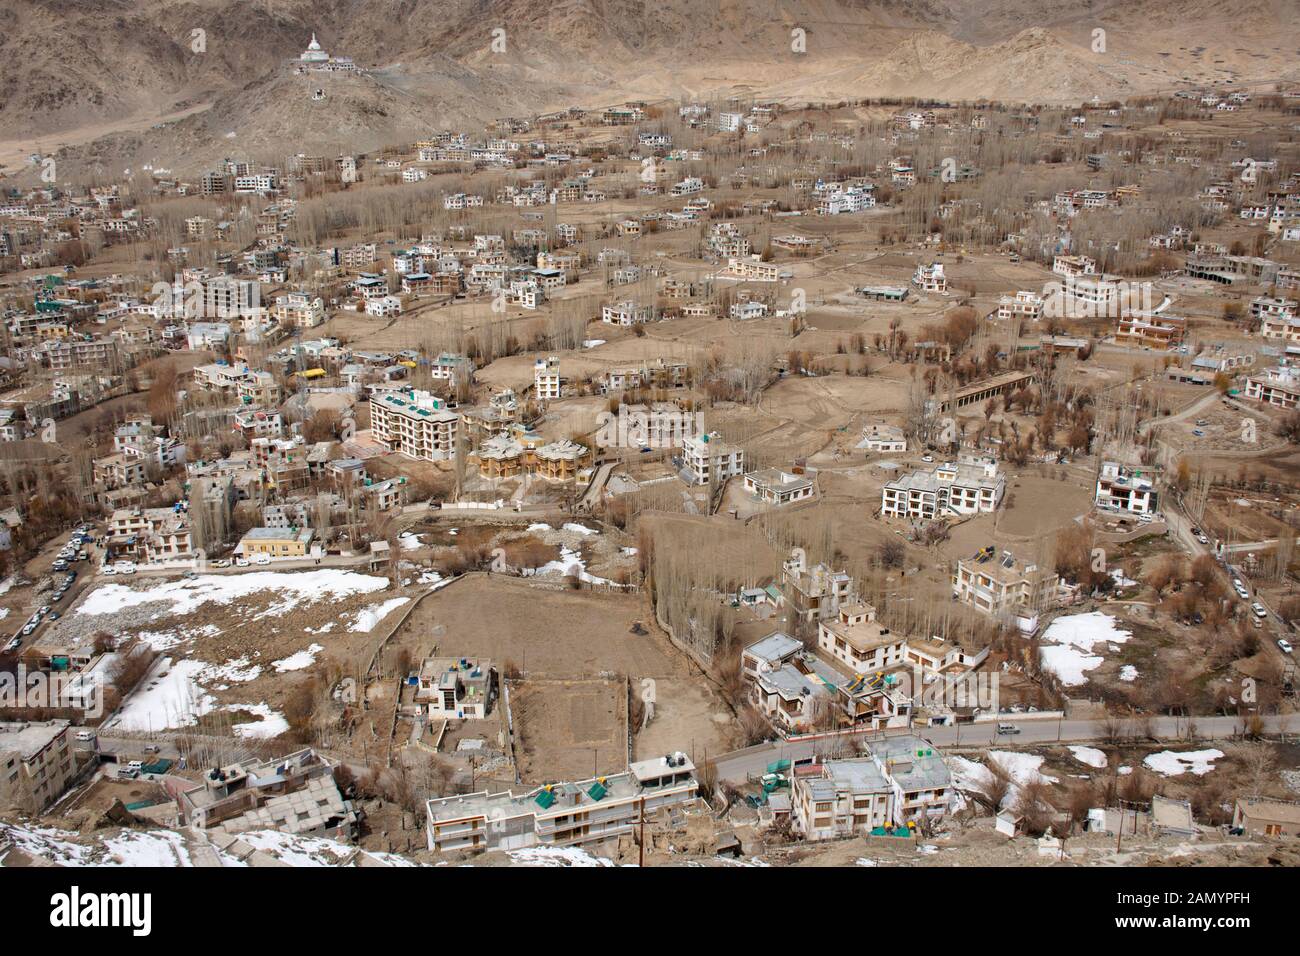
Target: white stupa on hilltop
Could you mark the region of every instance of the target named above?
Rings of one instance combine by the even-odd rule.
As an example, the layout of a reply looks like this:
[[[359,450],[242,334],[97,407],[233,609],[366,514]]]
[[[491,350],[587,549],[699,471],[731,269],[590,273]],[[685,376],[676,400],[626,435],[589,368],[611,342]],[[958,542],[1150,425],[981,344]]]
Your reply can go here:
[[[309,45],[300,55],[296,64],[299,72],[311,71],[348,72],[356,70],[355,65],[350,57],[335,57],[323,50],[313,31]]]
[[[300,56],[300,60],[305,63],[319,63],[328,62],[330,58],[328,54],[322,49],[313,31],[310,42],[307,48]]]

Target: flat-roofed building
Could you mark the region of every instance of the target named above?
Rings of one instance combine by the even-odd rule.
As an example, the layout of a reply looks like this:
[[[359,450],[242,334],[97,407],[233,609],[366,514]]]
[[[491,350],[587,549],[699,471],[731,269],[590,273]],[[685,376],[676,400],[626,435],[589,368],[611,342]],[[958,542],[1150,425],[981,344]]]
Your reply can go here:
[[[430,393],[413,390],[377,393],[370,399],[371,431],[373,439],[394,451],[413,459],[433,461],[446,460],[454,456],[460,418],[458,414],[447,409],[443,401]]]
[[[807,478],[778,469],[767,469],[744,474],[744,488],[747,493],[754,496],[764,503],[779,506],[811,498],[814,492],[813,482]]]
[[[265,555],[273,559],[302,558],[309,555],[314,534],[310,528],[286,528],[256,527],[251,529],[243,536],[236,550],[245,556]]]
[[[717,432],[700,435],[688,436],[683,439],[683,454],[685,475],[689,483],[694,485],[709,484],[712,480],[721,483],[744,473],[744,450],[723,441]]]
[[[1246,398],[1282,409],[1295,409],[1300,406],[1300,366],[1278,366],[1247,377],[1245,393]]]
[[[1144,476],[1140,470],[1133,469],[1114,461],[1104,461],[1098,476],[1095,493],[1095,503],[1099,508],[1124,511],[1137,514],[1153,513],[1157,511],[1158,495],[1152,479]]]
[[[797,769],[792,782],[792,820],[794,831],[809,841],[868,836],[874,831],[941,817],[949,811],[956,791],[944,756],[919,736],[904,735],[870,743],[867,755],[821,762]]]
[[[1027,617],[1054,604],[1060,577],[1050,568],[1016,560],[1009,552],[989,554],[987,550],[975,557],[958,561],[952,577],[953,595],[957,600],[994,617],[1017,614]]]
[[[36,814],[45,810],[61,796],[73,775],[73,758],[69,743],[70,723],[64,719],[39,722],[0,722],[0,810],[13,810]]]
[[[916,471],[887,482],[882,489],[881,514],[889,516],[929,519],[948,514],[969,514],[993,512],[1000,505],[1005,489],[1006,480],[994,459],[963,456],[957,461],[941,464],[929,472]]]
[[[414,700],[431,719],[483,719],[490,713],[497,691],[497,674],[491,663],[471,658],[431,657],[421,663]]]
[[[656,759],[632,762],[626,771],[569,783],[555,783],[517,793],[510,791],[476,793],[429,800],[426,806],[426,838],[431,852],[470,849],[511,851],[536,846],[576,846],[631,834],[643,818],[652,820],[668,809],[693,803],[699,794],[693,764],[684,753],[674,753]]]

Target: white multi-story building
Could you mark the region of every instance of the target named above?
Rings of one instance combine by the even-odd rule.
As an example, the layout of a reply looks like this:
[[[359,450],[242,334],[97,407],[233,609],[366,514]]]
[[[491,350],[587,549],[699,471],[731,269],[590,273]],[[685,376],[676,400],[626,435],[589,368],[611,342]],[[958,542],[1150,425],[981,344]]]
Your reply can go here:
[[[1154,513],[1157,509],[1158,496],[1151,479],[1143,476],[1141,472],[1127,467],[1115,461],[1104,461],[1099,474],[1095,492],[1095,502],[1098,507],[1113,510],[1120,510],[1139,514]]]
[[[660,810],[693,802],[699,793],[692,763],[684,753],[674,753],[665,757],[630,763],[627,771],[577,782],[552,784],[518,794],[508,791],[493,793],[486,791],[431,800],[426,805],[426,834],[430,851],[437,852],[464,849],[518,850],[533,846],[572,846],[609,839],[632,833],[643,818],[654,818]]]
[[[912,283],[925,292],[940,294],[947,292],[947,280],[942,263],[933,263],[928,265],[919,264],[912,278]]]
[[[1054,603],[1060,578],[1049,568],[1017,561],[1008,551],[999,557],[991,546],[972,558],[959,560],[952,577],[953,594],[956,599],[978,610],[996,617],[1011,614],[1030,616]]]
[[[684,469],[692,485],[709,484],[712,479],[720,483],[730,478],[742,475],[744,470],[744,450],[728,444],[715,432],[696,436],[689,436],[683,439],[683,455]]]
[[[1006,481],[994,459],[963,455],[958,461],[941,464],[929,472],[915,471],[886,483],[882,491],[881,514],[902,517],[931,519],[944,514],[970,514],[995,511],[1003,498]]]
[[[605,306],[602,310],[602,321],[607,324],[629,327],[650,322],[653,315],[653,309],[649,306],[640,306],[633,302],[629,300]]]
[[[321,324],[325,317],[325,309],[323,300],[320,296],[314,297],[302,292],[290,292],[275,298],[275,316],[284,327],[312,328]]]
[[[454,457],[460,418],[458,414],[447,410],[443,401],[427,391],[408,391],[377,393],[370,400],[372,437],[390,449],[414,459],[436,461]]]
[[[1007,320],[1015,318],[1030,321],[1036,321],[1041,318],[1044,306],[1044,301],[1042,297],[1031,290],[1021,290],[1016,292],[1014,297],[1005,296],[1001,297],[996,315],[998,320]]]
[[[1262,371],[1247,378],[1245,395],[1249,399],[1283,409],[1295,409],[1300,406],[1300,367],[1283,365]]]
[[[866,756],[822,762],[814,768],[819,771],[795,776],[791,794],[791,820],[794,831],[810,841],[869,835],[876,828],[941,817],[949,811],[956,793],[945,759],[922,738],[901,735],[872,743]]]
[[[1066,278],[1071,278],[1086,275],[1092,275],[1096,273],[1096,262],[1092,258],[1084,256],[1054,256],[1052,272]]]
[[[539,401],[559,399],[562,393],[562,381],[559,364],[559,358],[555,356],[537,359],[535,365],[534,396]]]
[[[832,186],[824,190],[818,200],[817,213],[823,215],[853,214],[875,206],[877,201],[871,188],[863,186],[854,186],[844,187],[839,184],[832,184]]]

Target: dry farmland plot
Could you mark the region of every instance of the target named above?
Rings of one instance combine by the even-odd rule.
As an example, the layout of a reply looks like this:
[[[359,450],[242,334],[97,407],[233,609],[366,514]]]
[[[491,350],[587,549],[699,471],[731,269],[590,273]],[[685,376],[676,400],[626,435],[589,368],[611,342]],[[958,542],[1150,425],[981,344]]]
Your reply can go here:
[[[637,635],[630,632],[635,622],[646,622],[650,613],[639,596],[600,592],[557,590],[536,587],[516,578],[473,574],[423,601],[393,639],[424,655],[435,641],[431,635],[436,624],[445,629],[437,639],[441,653],[489,658],[501,664],[511,661],[530,675],[565,677],[606,672],[639,677],[686,674],[685,664],[667,640],[657,635]]]
[[[627,762],[627,707],[625,682],[620,679],[552,679],[530,678],[509,683],[510,704],[515,733],[517,766],[523,782],[529,784],[576,779],[624,770]]]
[[[568,753],[581,751],[572,774],[586,777],[591,771],[591,748],[606,750],[601,729],[582,724],[593,711],[594,687],[609,682],[580,676],[599,673],[627,675],[638,693],[643,677],[655,680],[659,714],[645,731],[646,744],[637,743],[637,753],[649,753],[670,747],[686,749],[693,740],[717,753],[731,745],[732,720],[711,686],[655,626],[640,596],[537,588],[517,579],[476,574],[467,577],[423,601],[393,639],[422,656],[437,642],[442,653],[490,658],[500,666],[510,662],[524,670],[523,689],[544,688],[525,700],[539,700],[521,733],[532,734],[528,744],[538,749],[528,766],[549,780],[562,776],[550,759],[563,760]],[[640,620],[651,632],[642,636],[631,633],[632,625]],[[520,721],[520,710],[512,686],[512,713]],[[601,757],[602,773],[615,766]]]

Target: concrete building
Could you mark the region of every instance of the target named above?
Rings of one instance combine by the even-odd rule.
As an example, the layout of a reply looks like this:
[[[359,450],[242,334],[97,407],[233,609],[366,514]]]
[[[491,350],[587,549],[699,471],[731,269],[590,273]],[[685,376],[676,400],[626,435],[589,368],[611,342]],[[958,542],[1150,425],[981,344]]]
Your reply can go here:
[[[880,423],[874,423],[864,427],[862,440],[857,447],[872,451],[887,453],[896,453],[905,452],[907,447],[907,441],[902,427]]]
[[[1238,798],[1234,807],[1232,826],[1243,830],[1247,835],[1271,837],[1300,837],[1300,803],[1290,801],[1268,800],[1257,798]]]
[[[660,758],[631,763],[627,771],[570,783],[550,784],[517,794],[511,791],[477,793],[429,800],[426,806],[426,834],[429,850],[436,852],[465,849],[517,850],[535,846],[575,846],[609,839],[633,832],[642,818],[651,819],[667,808],[689,804],[697,798],[698,790],[693,764],[685,754],[675,753]]]
[[[1007,551],[1000,557],[986,549],[975,558],[959,560],[952,576],[953,595],[958,600],[994,617],[1015,614],[1029,616],[1055,603],[1060,577],[1049,568],[1030,563],[1019,562]]]
[[[272,559],[301,558],[308,556],[311,552],[311,543],[314,536],[314,530],[302,528],[286,528],[254,527],[246,533],[237,546],[237,552],[247,557],[265,555]]]
[[[534,396],[539,401],[545,401],[559,399],[562,393],[562,380],[559,367],[559,358],[555,356],[545,358],[536,359],[534,378]]]
[[[0,722],[0,810],[17,810],[35,814],[43,811],[61,796],[73,774],[73,760],[69,742],[70,723],[64,719],[40,722]]]
[[[856,584],[850,575],[843,571],[836,571],[822,563],[809,568],[804,551],[796,548],[783,565],[781,587],[782,597],[791,610],[796,625],[813,625],[824,619],[836,616],[841,605],[858,602]]]
[[[779,469],[767,469],[744,474],[744,490],[764,503],[779,506],[802,500],[810,499],[814,492],[813,482],[802,476],[789,473]]]
[[[413,389],[399,392],[376,393],[370,400],[371,426],[372,437],[392,450],[414,459],[431,461],[444,460],[454,457],[460,418],[458,414],[447,410],[443,401],[430,393]]]
[[[1149,514],[1157,511],[1158,497],[1152,478],[1144,477],[1140,470],[1131,469],[1117,462],[1105,461],[1098,476],[1095,493],[1095,503],[1099,508],[1125,511],[1136,514]]]
[[[284,833],[351,841],[357,836],[360,817],[349,800],[345,800],[333,778],[333,766],[308,748],[274,760],[232,764],[208,771],[200,786],[186,788],[169,780],[166,787],[176,801],[181,822],[198,829],[237,833],[255,830],[275,830]]]
[[[1005,489],[1006,480],[994,459],[963,455],[958,461],[941,464],[930,472],[916,471],[887,482],[882,489],[881,515],[928,519],[950,514],[960,515],[993,512],[1000,505]]]
[[[491,664],[477,659],[433,657],[425,659],[421,664],[414,700],[431,719],[481,719],[487,717],[496,699],[497,687],[497,672]]]
[[[873,831],[941,817],[948,812],[956,792],[944,756],[919,737],[899,736],[872,743],[867,756],[816,763],[795,773],[792,784],[792,821],[795,832],[812,841],[870,835]]]
[[[1295,409],[1300,406],[1300,366],[1283,366],[1267,369],[1246,378],[1245,398],[1283,409]]]
[[[688,436],[683,439],[683,465],[686,479],[691,485],[709,484],[712,480],[721,483],[732,477],[742,475],[744,468],[744,450],[725,443],[717,432],[700,435]]]

